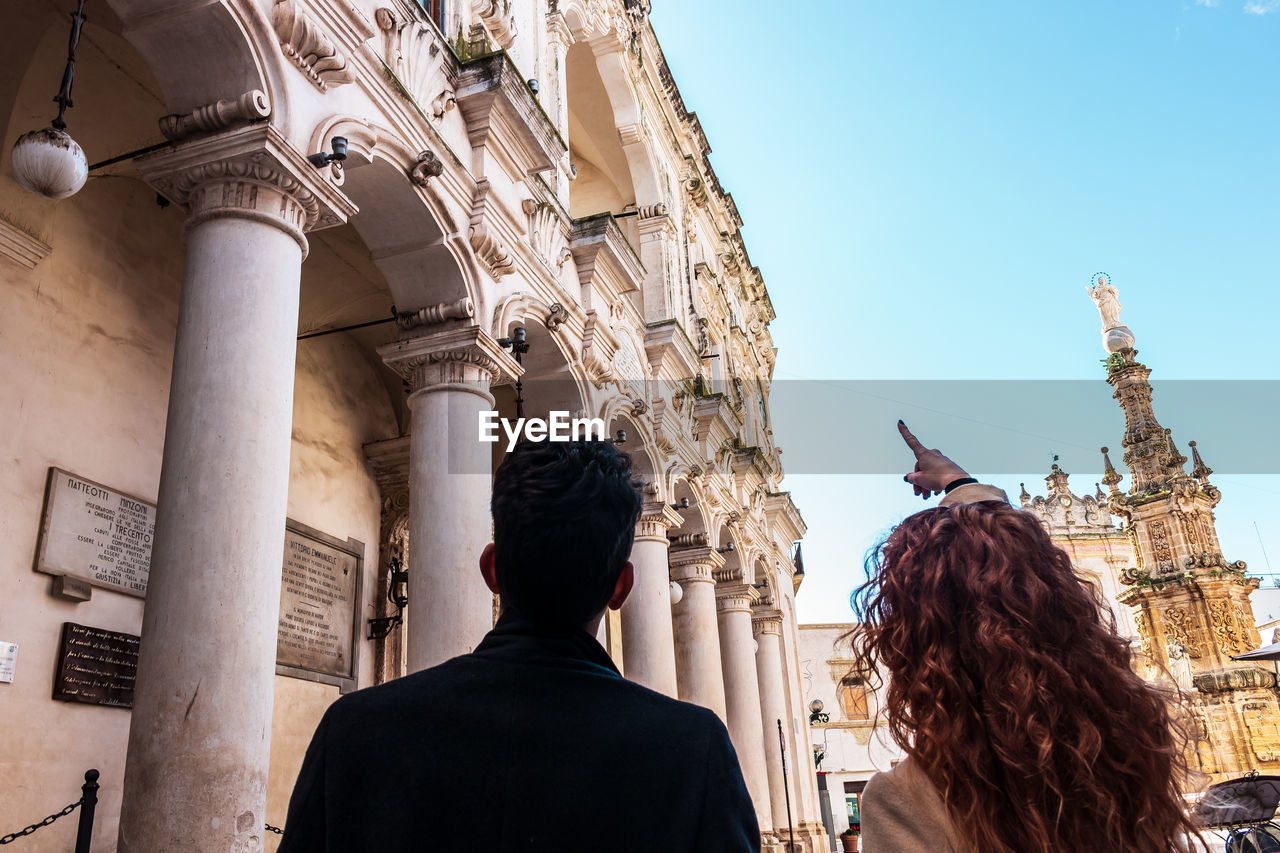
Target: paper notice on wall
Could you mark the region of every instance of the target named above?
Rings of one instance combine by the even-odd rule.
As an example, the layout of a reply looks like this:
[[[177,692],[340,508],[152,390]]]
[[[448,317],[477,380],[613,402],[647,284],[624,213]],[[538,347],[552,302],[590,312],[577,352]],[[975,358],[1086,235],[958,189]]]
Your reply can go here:
[[[12,643],[0,642],[0,682],[9,683],[13,682],[15,674],[18,649],[18,645]]]

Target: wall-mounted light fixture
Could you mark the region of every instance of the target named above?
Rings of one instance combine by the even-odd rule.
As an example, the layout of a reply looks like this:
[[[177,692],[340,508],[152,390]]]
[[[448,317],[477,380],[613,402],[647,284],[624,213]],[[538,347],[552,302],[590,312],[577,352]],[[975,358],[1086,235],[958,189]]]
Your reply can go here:
[[[522,356],[528,352],[530,348],[527,338],[526,328],[516,327],[512,332],[511,336],[498,339],[497,343],[505,349],[510,349],[517,363],[522,364]],[[516,416],[517,420],[524,418],[523,409],[522,378],[518,376],[515,383],[516,399]]]
[[[317,168],[322,168],[333,163],[340,164],[348,157],[348,141],[346,137],[336,136],[331,139],[331,152],[321,152],[313,154],[307,156],[307,161]]]
[[[11,167],[14,178],[24,189],[50,199],[61,199],[73,195],[83,187],[88,175],[88,165],[84,152],[66,131],[65,114],[67,109],[73,106],[71,94],[79,39],[86,17],[84,13],[85,0],[78,0],[77,8],[72,17],[67,60],[58,95],[53,99],[59,106],[59,110],[50,127],[27,132],[18,138],[11,152]]]
[[[409,601],[407,588],[408,572],[403,567],[403,563],[399,555],[390,559],[388,591],[387,595],[388,601],[396,607],[396,612],[390,616],[370,618],[368,622],[369,626],[369,639],[385,639],[395,627],[403,623],[403,612]]]
[[[670,504],[668,505],[673,509],[679,510],[682,509],[688,509],[690,506],[690,502],[689,498],[685,497],[679,500],[679,502]]]
[[[680,584],[674,581],[670,581],[670,602],[673,606],[679,604],[683,597],[683,589]]]
[[[722,554],[733,552],[735,551],[735,546],[732,540],[725,545],[726,546],[715,548],[716,552]]]
[[[828,723],[830,719],[829,714],[823,713],[824,703],[819,699],[813,699],[809,706],[810,714],[809,721],[811,725],[820,723],[824,724]]]
[[[615,445],[621,445],[626,443],[628,437],[625,429],[618,429],[616,432],[615,437],[610,439],[606,439],[604,440]]]

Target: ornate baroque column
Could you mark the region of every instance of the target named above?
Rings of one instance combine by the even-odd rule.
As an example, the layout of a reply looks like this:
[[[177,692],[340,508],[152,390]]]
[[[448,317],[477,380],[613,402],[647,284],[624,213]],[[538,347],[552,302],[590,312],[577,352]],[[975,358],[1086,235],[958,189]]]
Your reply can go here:
[[[773,818],[765,751],[766,740],[761,711],[761,697],[758,679],[752,625],[751,606],[760,600],[758,591],[743,582],[717,583],[716,597],[728,726],[749,792],[755,806],[760,829],[768,842],[772,842]]]
[[[772,811],[772,823],[776,836],[787,842],[787,798],[790,797],[793,825],[798,825],[797,804],[793,777],[784,778],[781,752],[777,737],[777,721],[782,720],[784,731],[789,731],[782,654],[782,615],[775,608],[758,609],[752,619],[755,638],[759,646],[755,661],[760,699],[759,710],[765,743],[765,759]],[[789,767],[788,771],[794,774],[794,767]]]
[[[727,716],[717,620],[713,571],[724,565],[724,558],[711,547],[672,548],[670,555],[670,577],[683,587],[683,598],[673,609],[679,699],[704,706],[716,712],[724,720]]]
[[[187,258],[176,338],[156,527],[128,749],[118,847],[122,852],[260,850],[263,836],[275,670],[277,628],[287,500],[300,273],[308,245],[303,231],[344,222],[356,209],[270,127],[257,124],[137,160],[138,168],[169,200],[188,207]]]
[[[674,698],[678,695],[672,611],[670,599],[669,546],[667,530],[680,524],[682,519],[666,502],[648,501],[644,506],[636,531],[631,556],[636,582],[621,612],[623,645],[625,656],[625,673],[628,678]]]
[[[493,410],[494,401],[489,392],[491,383],[512,380],[523,370],[494,340],[476,326],[463,326],[400,340],[379,349],[384,361],[410,382],[409,406],[412,419],[410,474],[408,672],[416,672],[472,650],[493,624],[492,596],[480,576],[478,557],[491,536],[489,509],[492,481],[492,445],[479,440],[479,414]]]

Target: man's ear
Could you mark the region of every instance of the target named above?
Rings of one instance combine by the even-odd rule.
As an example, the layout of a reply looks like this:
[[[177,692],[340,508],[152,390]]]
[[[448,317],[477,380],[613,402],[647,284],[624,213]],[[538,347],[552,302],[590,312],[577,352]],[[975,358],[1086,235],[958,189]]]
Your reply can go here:
[[[633,564],[629,561],[624,564],[623,569],[618,578],[612,595],[607,605],[609,609],[619,610],[629,595],[634,585],[634,571]]]
[[[496,574],[495,553],[495,544],[491,542],[484,547],[479,559],[479,565],[481,573],[487,586],[494,594],[498,594],[499,590]]]

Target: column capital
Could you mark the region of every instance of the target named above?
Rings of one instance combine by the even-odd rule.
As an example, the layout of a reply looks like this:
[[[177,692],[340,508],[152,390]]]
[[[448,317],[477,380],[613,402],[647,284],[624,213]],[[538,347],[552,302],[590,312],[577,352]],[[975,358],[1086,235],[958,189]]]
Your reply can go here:
[[[713,571],[724,565],[725,558],[714,549],[709,547],[692,547],[672,550],[669,556],[670,575],[672,580],[679,582],[699,582],[714,583]]]
[[[188,208],[187,230],[211,219],[228,217],[260,221],[285,231],[299,243],[305,258],[308,248],[305,232],[341,225],[359,209],[327,179],[329,171],[315,168],[272,127],[265,123],[250,125],[178,145],[169,149],[140,157],[134,161],[142,176],[168,200]]]
[[[781,636],[782,624],[782,611],[772,608],[752,607],[752,614],[753,630],[757,635],[766,634]]]
[[[739,611],[750,614],[752,606],[760,601],[760,592],[748,584],[740,583],[716,583],[716,595],[717,609],[722,612]]]
[[[488,397],[488,386],[512,382],[524,373],[521,365],[489,335],[476,325],[444,330],[399,340],[378,348],[378,352],[386,364],[408,381],[414,394],[446,389],[471,390]]]
[[[653,539],[668,543],[667,532],[670,528],[678,526],[683,523],[682,517],[664,501],[646,501],[643,505],[641,515],[636,526],[636,539]]]

